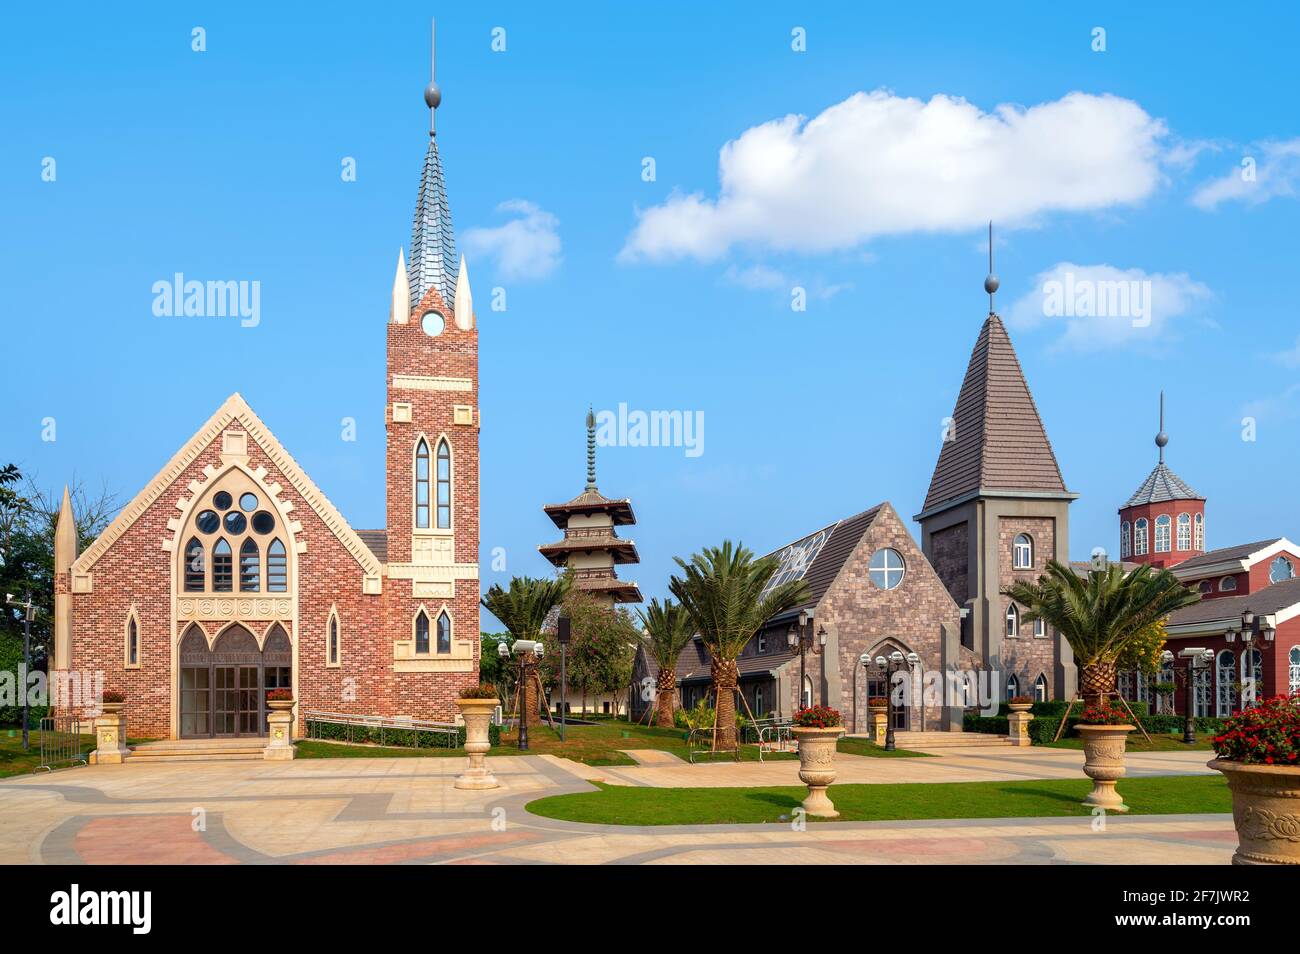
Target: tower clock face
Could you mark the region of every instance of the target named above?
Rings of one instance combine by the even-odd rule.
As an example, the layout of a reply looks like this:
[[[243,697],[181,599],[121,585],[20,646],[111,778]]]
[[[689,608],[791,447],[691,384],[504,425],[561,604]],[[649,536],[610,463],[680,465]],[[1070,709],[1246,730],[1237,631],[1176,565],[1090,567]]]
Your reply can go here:
[[[445,320],[442,314],[435,310],[430,310],[423,315],[421,319],[421,327],[426,334],[431,337],[435,337],[441,334],[445,327]]]

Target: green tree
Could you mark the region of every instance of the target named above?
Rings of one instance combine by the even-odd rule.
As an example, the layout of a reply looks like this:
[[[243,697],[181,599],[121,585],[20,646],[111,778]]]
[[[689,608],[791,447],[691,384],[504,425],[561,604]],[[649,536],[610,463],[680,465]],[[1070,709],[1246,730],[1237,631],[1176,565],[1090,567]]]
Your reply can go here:
[[[498,646],[504,643],[509,646],[510,638],[507,632],[495,633],[481,632],[481,640],[479,670],[479,683],[486,683],[496,687],[502,700],[512,699],[517,670],[508,664],[508,657],[504,659],[499,655]]]
[[[676,689],[676,665],[680,654],[693,637],[695,630],[691,617],[682,605],[668,599],[662,604],[653,598],[645,609],[638,612],[645,634],[644,643],[648,656],[654,660],[658,668],[656,703],[656,722],[659,726],[670,727],[674,726],[674,701]]]
[[[569,588],[569,582],[566,578],[546,579],[515,577],[510,582],[508,589],[504,589],[498,584],[494,584],[480,601],[508,630],[512,640],[540,640],[543,626],[550,612],[560,604]]]
[[[565,653],[567,689],[575,687],[580,691],[582,709],[586,710],[587,696],[608,693],[617,700],[621,691],[630,687],[633,663],[640,634],[635,622],[626,609],[612,606],[582,590],[571,587],[564,598],[562,611],[570,620],[571,641]],[[543,680],[551,688],[559,685],[560,654],[558,644],[549,639],[542,667]]]
[[[1105,694],[1115,691],[1119,659],[1151,625],[1163,620],[1171,613],[1200,600],[1199,593],[1184,586],[1170,571],[1142,565],[1126,573],[1118,563],[1080,575],[1062,563],[1052,560],[1036,582],[1017,582],[1001,592],[1026,609],[1022,619],[1029,623],[1039,618],[1059,632],[1072,648],[1080,669],[1080,688],[1087,706],[1099,704]]]
[[[734,693],[738,685],[737,657],[767,619],[807,601],[807,587],[801,579],[768,586],[779,565],[774,558],[755,559],[753,553],[742,545],[727,540],[719,547],[709,547],[694,555],[689,562],[675,558],[684,575],[670,579],[670,591],[685,608],[711,656],[711,676],[716,705],[715,750],[734,750],[737,745]]]

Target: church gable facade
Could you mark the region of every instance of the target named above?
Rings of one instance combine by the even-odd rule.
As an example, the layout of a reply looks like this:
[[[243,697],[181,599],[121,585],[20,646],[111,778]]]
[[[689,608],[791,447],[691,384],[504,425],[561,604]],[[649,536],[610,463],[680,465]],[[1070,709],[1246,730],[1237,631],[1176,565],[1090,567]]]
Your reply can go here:
[[[355,531],[238,394],[232,395],[84,552],[77,555],[71,507],[65,496],[56,545],[55,670],[73,674],[102,673],[104,689],[120,692],[132,736],[159,738],[266,736],[267,692],[289,688],[296,700],[297,734],[308,710],[452,721],[457,697],[477,680],[479,641],[478,387],[477,332],[465,262],[457,262],[438,150],[431,127],[417,204],[409,270],[400,254],[387,318],[386,528]],[[432,116],[441,96],[434,84],[424,94]]]

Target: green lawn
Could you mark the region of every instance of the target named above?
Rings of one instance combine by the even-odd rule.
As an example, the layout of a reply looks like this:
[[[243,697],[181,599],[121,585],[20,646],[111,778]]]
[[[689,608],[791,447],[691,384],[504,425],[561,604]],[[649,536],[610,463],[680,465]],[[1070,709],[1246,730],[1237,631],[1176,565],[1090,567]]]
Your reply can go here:
[[[844,821],[927,819],[1090,816],[1091,810],[1080,803],[1092,786],[1088,778],[1005,782],[925,783],[831,786],[829,794]],[[803,786],[751,788],[648,788],[595,784],[599,791],[547,797],[528,803],[527,811],[541,816],[569,821],[617,825],[684,825],[787,822],[807,792]],[[1219,776],[1179,776],[1122,780],[1117,787],[1134,814],[1230,813],[1231,798],[1224,778]]]
[[[566,726],[566,739],[562,744],[556,731],[545,725],[529,729],[529,751],[521,754],[516,746],[516,736],[513,732],[502,735],[502,745],[493,747],[489,756],[506,757],[522,754],[550,754],[595,766],[625,766],[637,764],[623,749],[654,749],[672,752],[684,760],[688,759],[688,748],[684,740],[684,730],[639,725],[603,718],[596,726]],[[352,745],[307,740],[296,743],[298,758],[356,757],[464,757],[464,749],[413,748]],[[920,754],[901,750],[890,753],[864,739],[841,739],[839,752],[870,757],[912,757]],[[797,759],[796,753],[764,753],[764,761],[788,761]],[[758,761],[757,746],[745,745],[741,751],[741,761]],[[729,755],[702,756],[701,761],[730,761]]]
[[[1152,733],[1150,743],[1140,733],[1136,731],[1129,734],[1127,742],[1127,752],[1181,751],[1212,751],[1212,733],[1198,733],[1196,743],[1189,745],[1182,742],[1182,733],[1173,734],[1165,733]],[[1076,736],[1070,736],[1053,743],[1046,743],[1047,747],[1065,748],[1083,750],[1083,739]]]
[[[0,727],[0,777],[27,774],[40,767],[40,741],[41,735],[39,729],[29,730],[30,749],[25,753],[22,748],[21,728],[12,727]],[[95,748],[94,734],[82,734],[81,739],[81,749],[83,756]],[[134,745],[147,740],[128,738],[128,745]]]

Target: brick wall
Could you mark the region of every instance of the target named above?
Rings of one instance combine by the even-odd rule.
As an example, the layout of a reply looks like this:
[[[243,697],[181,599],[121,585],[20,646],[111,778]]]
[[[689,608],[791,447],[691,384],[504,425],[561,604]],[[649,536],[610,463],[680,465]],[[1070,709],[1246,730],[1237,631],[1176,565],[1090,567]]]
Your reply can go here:
[[[1044,572],[1046,563],[1056,552],[1055,521],[1049,518],[1007,517],[999,519],[998,534],[998,593],[1015,581],[1033,582]],[[1052,630],[1044,626],[1044,637],[1033,636],[1033,625],[1021,622],[1018,638],[1003,638],[1001,666],[1005,679],[1015,674],[1019,681],[1021,694],[1033,695],[1033,683],[1040,673],[1046,676],[1049,696],[1052,692],[1057,655]],[[1028,569],[1013,569],[1013,550],[1015,538],[1022,533],[1030,535],[1033,542],[1032,567]],[[993,622],[1006,637],[1006,610],[1011,601],[999,595],[998,616]]]

